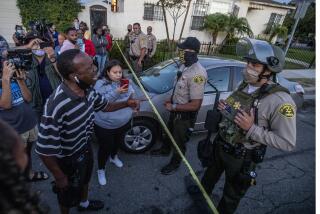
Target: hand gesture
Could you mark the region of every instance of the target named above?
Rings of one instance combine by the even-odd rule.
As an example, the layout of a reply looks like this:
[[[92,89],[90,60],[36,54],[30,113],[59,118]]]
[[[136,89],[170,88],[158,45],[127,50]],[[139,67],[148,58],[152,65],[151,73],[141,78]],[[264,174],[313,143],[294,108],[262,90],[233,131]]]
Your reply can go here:
[[[221,99],[222,100],[219,100],[218,106],[218,110],[222,111],[223,110],[226,108],[226,104],[225,100]]]
[[[142,61],[140,59],[138,62],[138,66],[141,67],[142,67]]]
[[[16,76],[18,76],[15,78],[19,81],[25,81],[26,79],[26,74],[25,70],[18,69],[16,72]]]
[[[116,91],[120,94],[128,92],[128,84],[126,84],[116,89]]]
[[[43,42],[41,39],[34,39],[30,41],[25,47],[31,49],[33,49],[34,46],[39,46],[40,43]]]
[[[16,70],[15,66],[11,63],[7,62],[9,61],[4,61],[3,64],[3,70],[2,79],[7,81],[11,81],[10,80],[15,72],[16,72]]]
[[[55,53],[53,48],[51,47],[45,47],[43,50],[45,51],[49,59],[55,59]]]
[[[165,105],[165,107],[168,111],[172,111],[173,110],[171,102],[166,102]]]
[[[254,111],[255,110],[251,109],[249,114],[244,111],[245,110],[239,109],[239,111],[236,115],[234,119],[234,122],[242,129],[246,131],[248,131],[254,123]]]

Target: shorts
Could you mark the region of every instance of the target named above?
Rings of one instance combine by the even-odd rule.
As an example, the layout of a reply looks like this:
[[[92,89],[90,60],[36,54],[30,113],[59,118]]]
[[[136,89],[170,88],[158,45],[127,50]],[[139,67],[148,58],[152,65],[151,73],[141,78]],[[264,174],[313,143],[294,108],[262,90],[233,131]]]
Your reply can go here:
[[[63,172],[68,178],[68,185],[67,189],[63,190],[58,189],[53,181],[53,190],[57,195],[58,201],[62,206],[67,207],[73,207],[79,205],[81,199],[81,195],[83,186],[89,184],[93,168],[93,157],[91,147],[86,149],[82,152],[71,157],[61,158],[63,159],[58,159],[58,164],[60,168]]]
[[[23,143],[28,144],[26,143],[34,142],[38,140],[38,129],[37,124],[35,127],[30,130],[27,131],[22,134],[20,134],[21,138]]]

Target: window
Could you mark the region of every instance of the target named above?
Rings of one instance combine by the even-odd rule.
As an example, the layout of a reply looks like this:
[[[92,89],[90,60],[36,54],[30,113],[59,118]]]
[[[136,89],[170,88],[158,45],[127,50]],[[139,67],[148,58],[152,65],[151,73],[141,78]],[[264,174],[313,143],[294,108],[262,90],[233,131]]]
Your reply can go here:
[[[197,0],[195,4],[194,2],[193,9],[192,19],[191,28],[193,30],[199,30],[202,28],[204,20],[204,16],[207,15],[207,11],[208,11],[209,4],[202,0]]]
[[[243,69],[244,71],[245,67],[233,67],[234,69],[234,79],[233,88],[235,91],[236,87],[237,89],[238,87],[243,80]]]
[[[269,21],[266,28],[265,33],[265,34],[269,34],[271,31],[273,27],[274,26],[280,23],[283,16],[283,15],[278,14],[274,13],[273,12],[270,16]]]
[[[227,91],[228,91],[229,87],[230,75],[230,68],[228,67],[218,67],[220,68],[215,68],[207,70],[208,77],[208,81],[216,87],[220,92]],[[214,90],[211,85],[207,83],[205,87],[205,93],[209,93],[214,91]]]
[[[154,20],[162,21],[164,20],[162,8],[160,6],[150,3],[144,3],[144,14],[143,19],[145,20],[156,21]]]
[[[111,0],[111,11],[114,12],[124,12],[124,0]]]
[[[236,16],[237,18],[238,16],[240,7],[239,9],[239,6],[235,5],[233,7],[232,15]]]
[[[231,12],[232,6],[232,4],[228,2],[218,1],[212,1],[211,4],[210,10],[210,14],[219,12],[220,13],[226,14],[230,12]]]

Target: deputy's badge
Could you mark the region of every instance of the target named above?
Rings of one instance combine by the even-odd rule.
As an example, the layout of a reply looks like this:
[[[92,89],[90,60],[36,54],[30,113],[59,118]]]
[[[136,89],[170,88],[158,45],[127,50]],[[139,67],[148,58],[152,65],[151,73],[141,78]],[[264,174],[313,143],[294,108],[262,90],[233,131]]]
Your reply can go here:
[[[241,104],[240,102],[239,102],[235,102],[233,106],[233,108],[238,110],[239,108],[240,110]]]
[[[279,113],[287,118],[293,118],[295,114],[294,108],[292,104],[285,103],[287,104],[282,104],[279,109],[278,111]]]
[[[206,79],[202,76],[195,76],[194,78],[193,76],[193,81],[198,84],[203,84],[205,80]]]

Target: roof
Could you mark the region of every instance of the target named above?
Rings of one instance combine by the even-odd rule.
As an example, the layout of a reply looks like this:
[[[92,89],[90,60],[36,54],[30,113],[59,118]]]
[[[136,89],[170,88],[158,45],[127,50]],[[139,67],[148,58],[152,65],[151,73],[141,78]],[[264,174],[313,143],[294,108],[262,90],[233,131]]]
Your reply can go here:
[[[295,7],[293,6],[282,3],[276,1],[270,0],[251,0],[250,2],[263,5],[268,6],[281,8],[288,9],[295,9]]]

